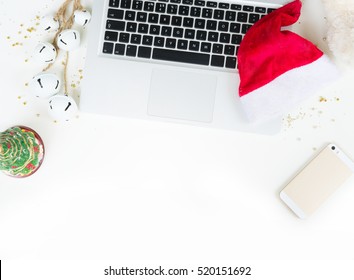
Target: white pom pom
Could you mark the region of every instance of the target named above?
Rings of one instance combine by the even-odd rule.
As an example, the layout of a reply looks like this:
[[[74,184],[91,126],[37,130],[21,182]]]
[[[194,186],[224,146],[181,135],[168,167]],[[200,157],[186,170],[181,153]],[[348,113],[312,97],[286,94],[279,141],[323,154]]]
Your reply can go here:
[[[49,113],[53,119],[60,121],[67,121],[71,119],[76,115],[78,111],[78,107],[74,99],[69,96],[59,94],[61,95],[56,95],[50,98],[49,103]]]
[[[75,23],[81,26],[85,26],[90,22],[91,18],[91,13],[89,11],[85,10],[78,10],[74,12],[74,19]]]
[[[46,16],[42,18],[41,23],[42,29],[46,31],[50,32],[54,31],[55,32],[59,30],[60,25],[58,20],[57,20],[52,16]]]
[[[57,55],[57,52],[55,48],[52,44],[45,42],[40,42],[35,49],[33,56],[35,60],[41,63],[52,63],[54,62]]]
[[[71,51],[79,47],[80,43],[80,33],[77,31],[72,29],[68,29],[61,32],[58,36],[57,40],[57,44],[59,48],[65,51]]]
[[[32,93],[36,96],[40,98],[47,98],[52,96],[56,94],[60,91],[61,86],[61,82],[60,78],[56,75],[51,73],[41,73],[37,75],[31,80],[31,81],[29,86]]]

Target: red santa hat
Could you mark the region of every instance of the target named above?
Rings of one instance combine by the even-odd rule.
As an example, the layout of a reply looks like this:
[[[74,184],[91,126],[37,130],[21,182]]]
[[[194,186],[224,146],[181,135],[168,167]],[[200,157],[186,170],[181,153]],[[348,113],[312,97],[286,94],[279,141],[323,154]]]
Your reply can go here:
[[[281,28],[294,24],[300,16],[302,2],[297,0],[280,8],[261,19],[248,31],[241,43],[238,54],[238,68],[240,77],[239,96],[248,117],[252,122],[264,121],[284,114],[310,96],[326,84],[338,78],[338,72],[336,68],[325,54],[309,41],[290,31]]]

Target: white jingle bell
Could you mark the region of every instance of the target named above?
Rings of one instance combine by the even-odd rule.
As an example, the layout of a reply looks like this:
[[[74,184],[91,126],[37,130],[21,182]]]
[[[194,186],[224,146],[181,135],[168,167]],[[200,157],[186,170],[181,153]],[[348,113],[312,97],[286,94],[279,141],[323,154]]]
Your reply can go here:
[[[58,31],[60,26],[59,21],[52,16],[46,16],[42,18],[41,23],[42,29],[49,32],[54,31]]]
[[[89,11],[85,10],[78,10],[74,12],[74,22],[79,25],[81,26],[85,26],[90,22],[91,18],[91,13]]]
[[[50,98],[49,103],[49,113],[53,119],[60,121],[67,121],[75,117],[78,111],[78,107],[76,103],[73,98],[67,95],[58,94]]]
[[[40,98],[47,98],[52,96],[56,94],[60,91],[61,85],[61,81],[57,75],[50,73],[41,73],[37,75],[31,80],[31,81],[29,85],[31,92],[36,96]]]
[[[45,42],[40,42],[35,49],[34,53],[33,57],[34,55],[35,60],[41,63],[52,63],[55,61],[57,54],[57,52],[55,48],[52,44]]]
[[[72,29],[68,29],[63,31],[58,35],[57,42],[57,44],[59,48],[65,51],[71,51],[79,47],[80,43],[80,33],[77,31]]]

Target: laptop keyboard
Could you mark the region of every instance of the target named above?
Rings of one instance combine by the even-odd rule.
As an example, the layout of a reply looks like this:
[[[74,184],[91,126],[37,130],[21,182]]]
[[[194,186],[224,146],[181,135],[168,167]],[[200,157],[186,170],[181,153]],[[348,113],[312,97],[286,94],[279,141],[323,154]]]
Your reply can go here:
[[[195,0],[163,0],[153,1],[131,0],[109,0],[107,11],[107,17],[104,35],[102,53],[118,57],[124,56],[132,59],[141,60],[165,61],[191,64],[218,68],[237,69],[237,53],[243,37],[251,26],[261,18],[275,9],[265,7],[209,1]]]

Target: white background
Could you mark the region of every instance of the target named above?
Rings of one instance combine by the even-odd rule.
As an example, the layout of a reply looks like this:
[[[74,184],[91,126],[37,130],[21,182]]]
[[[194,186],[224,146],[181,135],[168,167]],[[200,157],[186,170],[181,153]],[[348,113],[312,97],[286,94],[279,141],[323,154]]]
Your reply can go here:
[[[285,116],[282,132],[274,136],[251,135],[230,131],[215,130],[175,124],[149,122],[81,114],[69,123],[56,123],[47,116],[46,102],[30,97],[26,83],[43,68],[34,62],[31,56],[32,51],[39,41],[51,37],[44,34],[36,24],[39,18],[58,9],[62,0],[12,1],[0,0],[0,131],[19,124],[31,127],[40,133],[45,143],[46,155],[43,167],[33,176],[26,179],[12,179],[0,173],[0,259],[65,259],[176,260],[272,260],[276,259],[291,260],[352,260],[354,255],[354,177],[350,180],[312,217],[305,221],[297,219],[279,199],[279,192],[300,169],[329,142],[334,142],[354,159],[354,91],[351,79],[353,73],[346,72],[338,83],[318,93],[303,106]],[[323,19],[320,0],[304,6],[304,18],[296,26],[326,51],[323,35]],[[84,42],[82,48],[71,53],[69,82],[77,85],[70,88],[76,99],[79,94],[80,69],[83,69],[86,36],[89,28],[83,32]],[[61,61],[59,57],[55,71],[61,71]],[[320,96],[325,97],[328,102],[320,101]],[[88,8],[92,1],[85,1]],[[320,15],[313,21],[316,12]]]

